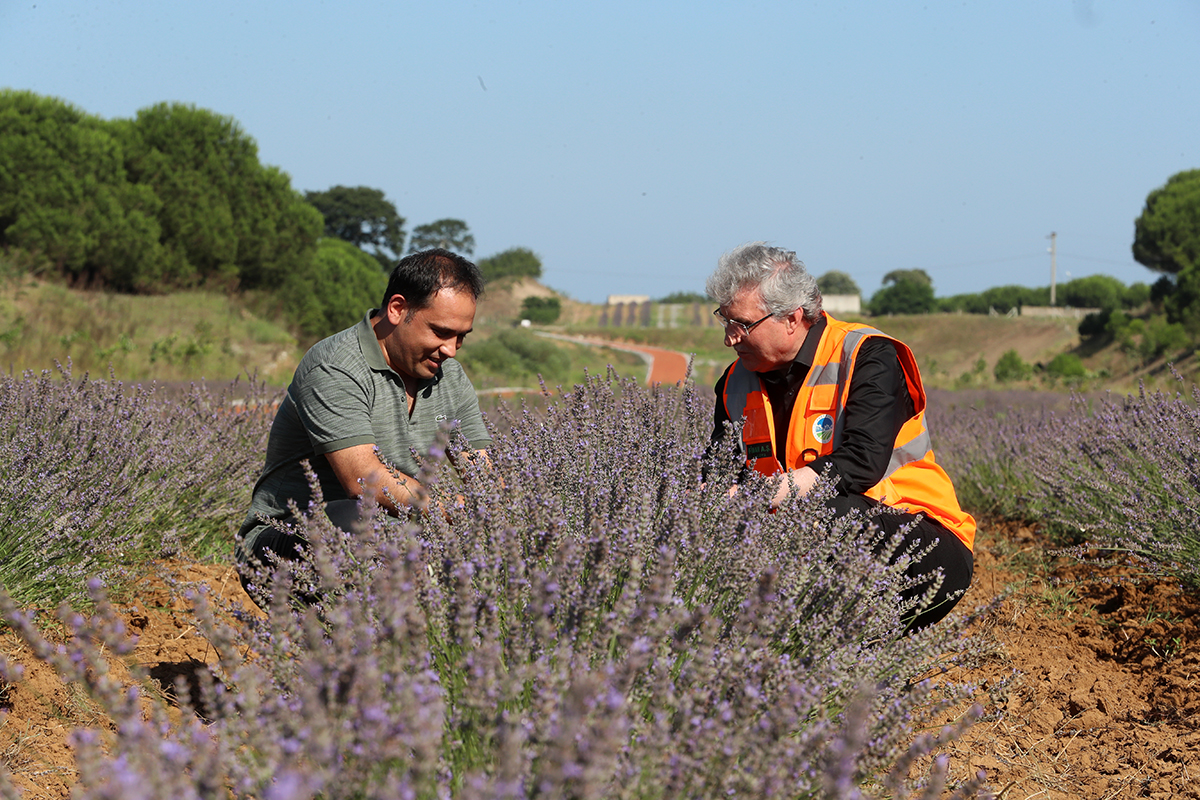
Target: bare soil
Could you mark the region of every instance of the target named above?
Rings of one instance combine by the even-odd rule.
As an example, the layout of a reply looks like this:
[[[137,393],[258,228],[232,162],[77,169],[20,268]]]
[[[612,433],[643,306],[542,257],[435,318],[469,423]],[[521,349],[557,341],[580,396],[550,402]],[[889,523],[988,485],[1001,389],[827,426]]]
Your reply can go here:
[[[76,776],[69,732],[82,726],[110,732],[113,727],[79,686],[65,684],[52,668],[36,660],[11,630],[0,632],[0,652],[24,668],[24,678],[15,685],[0,684],[0,761],[14,775],[14,782],[27,798],[69,798]],[[149,677],[142,683],[148,691],[173,698],[176,675],[192,683],[202,665],[216,663],[216,652],[195,629],[191,603],[184,596],[190,589],[208,586],[216,608],[235,604],[254,613],[261,613],[244,592],[232,566],[161,563],[137,587],[135,596],[113,598],[130,630],[138,636],[137,648],[127,662],[112,661],[113,674],[133,685],[135,678],[129,667],[137,667]]]
[[[1200,696],[1200,642],[1197,626],[1200,598],[1174,581],[1149,577],[1127,567],[1087,564],[1055,553],[1033,527],[983,524],[976,542],[976,578],[963,606],[1002,600],[980,623],[999,646],[995,658],[971,673],[952,676],[979,683],[986,717],[950,748],[953,772],[962,777],[984,769],[995,792],[1006,798],[1065,800],[1069,798],[1200,798]],[[1009,687],[997,690],[1009,677]]]
[[[1197,630],[1200,600],[1172,581],[1146,578],[1126,568],[1089,565],[1055,555],[1033,527],[984,523],[977,541],[977,576],[963,608],[1002,599],[978,624],[995,642],[997,653],[974,671],[949,676],[979,684],[986,717],[950,748],[952,776],[963,777],[984,769],[995,792],[1006,798],[1098,798],[1200,798],[1200,785],[1194,784],[1200,747],[1200,637]],[[78,726],[109,727],[107,722],[77,687],[66,685],[47,667],[36,662],[10,631],[0,635],[1,651],[26,668],[25,680],[0,692],[0,757],[30,798],[67,798],[76,777],[68,734]],[[165,563],[120,607],[139,640],[132,662],[149,672],[152,690],[170,693],[176,675],[188,676],[216,657],[210,645],[196,633],[184,591],[205,582],[217,597],[252,608],[230,567]]]

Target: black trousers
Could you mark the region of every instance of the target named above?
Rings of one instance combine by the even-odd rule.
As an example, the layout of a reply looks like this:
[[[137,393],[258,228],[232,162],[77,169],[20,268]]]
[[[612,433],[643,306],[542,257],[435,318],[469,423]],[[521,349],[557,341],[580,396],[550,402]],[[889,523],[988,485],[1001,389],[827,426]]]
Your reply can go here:
[[[881,528],[890,538],[907,526],[904,536],[906,546],[921,552],[933,544],[933,549],[921,559],[912,563],[906,573],[909,578],[918,579],[940,570],[943,576],[942,583],[931,603],[923,610],[905,619],[907,632],[912,632],[940,621],[951,611],[971,583],[973,572],[973,556],[971,550],[952,532],[939,522],[924,515],[888,510],[882,503],[861,495],[836,496],[827,502],[837,517],[859,514],[865,516],[877,508],[885,510],[869,517],[871,522]],[[930,588],[927,580],[901,592],[901,597],[906,600],[921,596]]]

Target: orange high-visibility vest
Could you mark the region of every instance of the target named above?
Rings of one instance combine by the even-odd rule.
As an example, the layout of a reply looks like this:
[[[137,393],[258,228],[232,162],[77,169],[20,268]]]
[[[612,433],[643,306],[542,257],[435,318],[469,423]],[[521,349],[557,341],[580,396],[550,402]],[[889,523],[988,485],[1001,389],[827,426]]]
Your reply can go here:
[[[858,350],[868,336],[883,336],[893,340],[916,414],[904,424],[896,438],[889,464],[882,480],[864,494],[885,504],[915,513],[920,512],[939,521],[972,550],[976,526],[973,518],[961,509],[949,477],[936,462],[924,418],[926,398],[913,352],[905,344],[865,325],[838,321],[826,315],[827,327],[819,342],[811,369],[796,398],[786,439],[783,463],[788,470],[799,468],[838,449],[844,434],[844,411]],[[737,421],[744,418],[740,447],[748,465],[766,476],[781,472],[780,460],[776,457],[774,419],[769,399],[756,373],[742,367],[739,360],[727,371],[723,399],[729,420]]]

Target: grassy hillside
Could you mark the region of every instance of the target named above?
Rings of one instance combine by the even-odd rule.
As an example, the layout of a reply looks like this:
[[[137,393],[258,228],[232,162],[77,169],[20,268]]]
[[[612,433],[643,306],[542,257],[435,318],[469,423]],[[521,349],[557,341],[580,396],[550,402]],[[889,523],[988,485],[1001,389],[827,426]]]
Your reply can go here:
[[[71,363],[72,373],[102,375],[112,369],[118,379],[171,381],[194,380],[227,381],[245,373],[256,373],[260,379],[279,385],[286,384],[299,358],[298,340],[281,324],[255,315],[243,301],[235,301],[224,295],[197,291],[155,296],[138,296],[74,290],[21,275],[0,283],[0,366],[11,372],[53,370],[55,363]]]
[[[865,321],[909,344],[917,355],[926,384],[937,389],[986,388],[996,385],[992,370],[1002,355],[1011,349],[1032,366],[1048,366],[1058,355],[1069,354],[1078,358],[1086,372],[1083,376],[1065,378],[1037,370],[1026,380],[1004,385],[1010,388],[1110,390],[1121,392],[1136,391],[1140,385],[1174,391],[1177,386],[1172,369],[1190,380],[1196,380],[1197,364],[1191,349],[1173,352],[1149,362],[1115,342],[1103,340],[1082,340],[1078,333],[1078,322],[1070,319],[1012,318],[964,314],[934,314],[874,318]]]
[[[55,362],[71,362],[73,373],[106,374],[110,368],[121,381],[184,381],[202,378],[219,383],[249,372],[274,385],[285,385],[309,342],[297,339],[263,298],[194,291],[158,296],[135,296],[74,290],[24,275],[0,280],[0,368],[12,371],[54,369]],[[995,384],[992,372],[1001,355],[1012,348],[1028,364],[1048,364],[1058,354],[1072,352],[1080,357],[1089,374],[1066,382],[1036,375],[1009,388],[1136,389],[1139,379],[1151,386],[1170,386],[1168,358],[1148,364],[1114,346],[1079,341],[1076,321],[952,314],[935,314],[861,319],[908,343],[917,354],[927,384],[932,388],[986,388]],[[475,329],[463,354],[480,389],[536,385],[539,371],[551,386],[579,382],[585,369],[595,374],[611,363],[623,374],[639,374],[643,366],[635,356],[610,349],[537,341],[514,329],[524,297],[554,295],[554,291],[531,280],[490,284],[479,305]],[[707,314],[683,313],[676,315],[679,327],[659,327],[659,314],[653,313],[651,327],[600,326],[602,307],[563,298],[563,316],[552,330],[679,350],[695,356],[695,380],[710,385],[732,358],[719,328],[709,323]],[[1195,359],[1187,354],[1173,354],[1175,365],[1189,377],[1196,370]]]
[[[981,359],[986,365],[984,372],[989,378],[997,361],[1008,350],[1015,349],[1023,360],[1032,364],[1047,363],[1060,353],[1072,350],[1080,344],[1076,321],[1033,318],[1013,318],[966,314],[931,314],[923,315],[879,317],[861,320],[907,343],[917,356],[922,375],[928,385],[943,388],[952,388],[966,374],[971,374]]]
[[[196,291],[152,296],[139,296],[72,289],[21,274],[0,279],[0,368],[11,372],[55,370],[55,363],[70,364],[73,374],[113,375],[123,381],[230,381],[242,374],[254,374],[271,385],[285,386],[308,345],[289,330],[266,298]],[[622,374],[641,374],[645,366],[637,356],[612,350],[538,340],[513,367],[511,347],[518,348],[536,338],[529,333],[513,335],[521,299],[530,294],[553,294],[550,290],[531,282],[491,288],[483,298],[464,356],[479,353],[491,360],[478,360],[473,374],[480,389],[503,387],[537,387],[539,371],[550,386],[579,382],[587,370],[596,374],[612,364]],[[510,347],[483,346],[486,341],[504,332]]]

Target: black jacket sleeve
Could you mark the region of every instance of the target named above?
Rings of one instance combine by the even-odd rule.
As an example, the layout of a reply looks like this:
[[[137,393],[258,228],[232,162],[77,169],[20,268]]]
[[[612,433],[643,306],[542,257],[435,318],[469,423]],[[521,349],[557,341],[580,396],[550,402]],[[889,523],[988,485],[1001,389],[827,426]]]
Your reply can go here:
[[[729,419],[723,399],[724,389],[727,380],[732,369],[732,364],[724,372],[715,385],[715,403],[713,428],[710,437],[710,445],[717,445],[723,437],[725,430],[725,424]]]

